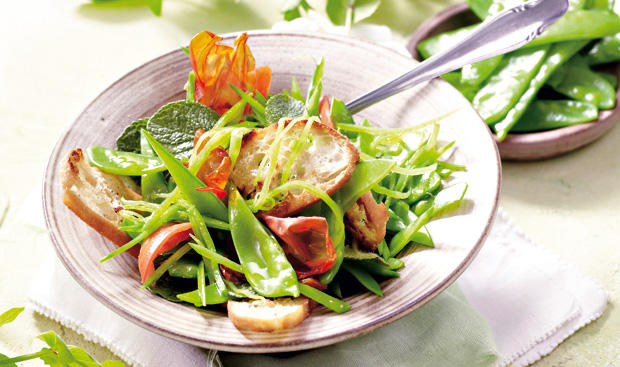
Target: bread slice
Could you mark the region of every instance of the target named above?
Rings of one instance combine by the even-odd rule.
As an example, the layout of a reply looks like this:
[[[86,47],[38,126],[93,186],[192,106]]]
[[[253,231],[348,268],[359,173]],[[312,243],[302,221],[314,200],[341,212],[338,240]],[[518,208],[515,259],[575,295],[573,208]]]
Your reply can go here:
[[[101,171],[88,163],[81,149],[75,149],[69,153],[65,160],[61,162],[60,172],[62,187],[64,191],[63,201],[68,208],[73,211],[76,215],[99,233],[118,245],[122,245],[131,240],[128,234],[118,228],[123,218],[117,212],[121,207],[120,199],[141,200],[141,195],[137,193],[119,176]]]
[[[376,250],[377,246],[383,239],[386,233],[386,225],[389,218],[389,214],[384,204],[377,204],[371,192],[367,192],[361,196],[345,214],[345,226],[359,242],[364,247],[372,251]]]
[[[235,301],[229,300],[227,303],[228,316],[235,326],[241,330],[248,330],[260,332],[270,332],[288,329],[295,327],[305,320],[310,315],[310,300],[304,297],[294,298],[279,298],[272,300],[268,299],[245,301]]]
[[[359,154],[356,148],[347,138],[331,128],[320,123],[314,123],[309,131],[309,141],[300,151],[293,163],[291,173],[290,180],[301,180],[311,184],[331,195],[340,189],[350,178],[359,160]],[[230,177],[233,182],[246,198],[253,198],[263,185],[264,177],[260,177],[256,186],[255,181],[260,163],[274,142],[277,132],[277,123],[259,130],[255,130],[246,136],[241,150]],[[296,189],[288,192],[283,200],[265,214],[280,217],[286,217],[314,204],[320,199],[306,190]],[[279,186],[283,170],[291,155],[291,146],[302,133],[307,122],[306,120],[296,121],[282,140],[274,174],[270,188]],[[286,126],[292,122],[288,121]]]

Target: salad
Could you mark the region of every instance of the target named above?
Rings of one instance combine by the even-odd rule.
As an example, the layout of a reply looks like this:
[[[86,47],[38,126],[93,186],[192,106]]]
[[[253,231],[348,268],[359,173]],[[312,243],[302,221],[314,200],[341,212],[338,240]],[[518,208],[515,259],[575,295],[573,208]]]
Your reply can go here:
[[[125,252],[136,257],[142,288],[169,300],[201,308],[226,309],[230,319],[238,329],[268,332],[295,327],[308,317],[312,308],[321,305],[339,314],[352,309],[343,298],[365,289],[382,298],[380,281],[397,276],[404,263],[398,256],[413,246],[435,247],[426,225],[432,219],[458,207],[467,189],[466,183],[454,183],[452,173],[466,168],[447,161],[454,144],[439,141],[439,118],[398,129],[376,128],[366,119],[357,124],[343,102],[323,95],[323,61],[318,62],[305,96],[294,77],[289,91],[270,95],[271,71],[268,66],[256,66],[244,32],[231,47],[220,43],[222,38],[205,30],[194,37],[186,51],[193,65],[186,85],[187,99],[167,104],[149,118],[132,122],[118,139],[116,149],[96,146],[70,151],[61,168],[65,204],[88,225],[119,246],[100,261],[108,261]]]

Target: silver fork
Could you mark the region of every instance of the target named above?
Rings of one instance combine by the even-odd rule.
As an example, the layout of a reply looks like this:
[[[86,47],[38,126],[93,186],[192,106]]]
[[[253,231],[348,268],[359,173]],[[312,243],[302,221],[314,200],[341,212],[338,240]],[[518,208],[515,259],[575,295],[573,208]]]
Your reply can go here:
[[[346,106],[352,113],[356,113],[380,101],[420,83],[427,81],[446,73],[476,62],[509,52],[525,45],[535,38],[564,15],[569,7],[569,0],[539,0],[525,3],[506,10],[491,18],[486,20],[470,34],[452,48],[438,53],[418,65],[410,71],[350,102]]]

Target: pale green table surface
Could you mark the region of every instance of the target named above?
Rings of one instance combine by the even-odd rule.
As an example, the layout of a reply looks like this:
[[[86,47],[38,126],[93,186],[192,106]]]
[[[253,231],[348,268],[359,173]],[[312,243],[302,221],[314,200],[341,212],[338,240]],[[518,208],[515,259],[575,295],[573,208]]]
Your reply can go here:
[[[16,216],[26,197],[40,184],[47,157],[60,134],[98,93],[129,70],[188,41],[192,35],[204,29],[220,33],[249,29],[269,28],[273,22],[281,19],[279,9],[283,1],[221,0],[164,0],[164,15],[160,18],[153,16],[140,0],[126,0],[127,7],[95,6],[87,1],[73,0],[39,1],[3,1],[0,18],[0,195],[7,195],[11,204],[0,228],[0,310],[27,304],[27,290],[49,244],[46,233],[19,222]],[[603,316],[568,339],[535,366],[620,366],[620,312],[614,304],[620,295],[620,253],[618,249],[620,229],[620,129],[616,128],[595,144],[557,159],[534,163],[504,165],[501,204],[530,237],[600,283],[611,294],[611,303]],[[11,356],[36,351],[41,345],[32,338],[45,330],[54,330],[70,343],[83,346],[100,360],[117,358],[105,349],[85,341],[79,335],[44,317],[27,312],[14,323],[0,329],[0,351]],[[427,17],[458,1],[384,0],[371,22],[390,25],[403,40]],[[41,365],[40,360],[25,365]]]

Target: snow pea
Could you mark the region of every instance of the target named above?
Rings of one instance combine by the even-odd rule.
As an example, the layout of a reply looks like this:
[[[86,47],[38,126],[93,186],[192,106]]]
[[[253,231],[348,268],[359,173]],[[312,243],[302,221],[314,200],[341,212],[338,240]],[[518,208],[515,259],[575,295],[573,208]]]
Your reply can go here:
[[[361,196],[367,192],[389,174],[396,164],[397,163],[391,160],[377,159],[361,161],[356,167],[349,180],[339,191],[340,195],[339,203],[342,207],[344,211],[348,210]]]
[[[173,265],[168,269],[168,274],[173,277],[188,279],[196,279],[198,272],[198,265],[193,261],[183,258],[182,258]]]
[[[258,220],[254,215],[245,201],[233,185],[229,185],[228,189],[229,199],[229,220],[231,227],[231,233],[234,245],[246,278],[254,290],[261,295],[266,297],[299,296],[299,286],[296,274],[277,240]]]
[[[162,200],[155,195],[159,194],[168,193],[168,189],[166,181],[162,172],[154,172],[150,173],[141,174],[141,191],[143,199],[150,202],[158,202]],[[142,132],[140,134],[140,140],[141,154],[152,157],[156,155]]]
[[[435,197],[430,199],[432,202],[431,206],[413,221],[409,223],[405,229],[391,238],[389,245],[390,251],[393,257],[400,252],[410,241],[411,236],[422,228],[432,217],[440,215],[448,211],[453,209],[459,205],[463,198],[467,189],[467,184],[459,183],[443,188]]]
[[[90,164],[106,172],[120,175],[135,176],[139,176],[143,174],[148,173],[164,171],[166,168],[161,160],[157,158],[131,152],[126,152],[98,146],[92,146],[86,149],[86,155]]]
[[[380,285],[377,282],[368,272],[358,265],[347,261],[342,264],[342,267],[354,277],[361,284],[366,288],[378,296],[382,297],[383,295]]]
[[[413,211],[411,211],[409,207],[404,201],[399,201],[395,202],[393,206],[396,217],[401,221],[402,225],[398,223],[399,230],[394,232],[397,233],[404,230],[409,224],[413,222],[418,218],[419,214],[417,214]],[[428,230],[423,225],[422,229],[414,233],[409,239],[409,241],[421,244],[428,247],[434,247],[434,243],[432,239]],[[391,209],[387,212],[390,213]]]
[[[553,25],[546,30],[542,35],[531,42],[525,47],[531,47],[544,44],[573,40],[590,40],[613,35],[620,32],[620,16],[606,9],[576,9],[568,12]]]
[[[594,72],[598,75],[606,80],[607,80],[608,83],[611,84],[614,89],[617,89],[618,85],[618,79],[616,75],[607,73],[605,72]]]
[[[594,46],[588,51],[587,58],[588,64],[592,65],[596,65],[619,61],[620,59],[620,33],[615,35],[606,37],[594,44]]]
[[[602,109],[609,109],[614,107],[616,102],[616,92],[613,86],[607,80],[591,70],[584,57],[577,55],[568,62],[551,77],[547,83],[556,91],[571,98],[582,101],[591,103]]]
[[[330,296],[327,294],[322,292],[317,289],[312,287],[305,284],[299,284],[299,287],[301,294],[334,311],[338,313],[343,313],[349,311],[351,308],[351,306],[343,301]]]
[[[594,9],[586,10],[576,9],[568,12],[559,20],[542,34],[531,42],[522,48],[529,48],[558,42],[596,39],[614,35],[620,32],[620,17],[608,10]],[[473,25],[440,34],[429,38],[423,41],[418,45],[417,49],[419,53],[423,58],[427,58],[439,52],[449,48],[472,32],[479,24],[479,23]]]
[[[536,75],[531,81],[525,93],[521,96],[519,100],[502,120],[496,123],[493,127],[499,140],[502,141],[507,135],[510,130],[519,120],[538,93],[553,73],[563,64],[579,51],[588,41],[575,41],[573,42],[564,42],[556,44],[551,47],[547,56],[543,64],[538,71]]]
[[[435,171],[430,173],[426,173],[419,177],[418,181],[413,186],[409,194],[409,197],[405,200],[407,204],[412,205],[418,201],[425,196],[433,194],[437,190],[438,190],[441,184],[441,178],[438,173]]]
[[[596,106],[587,102],[567,100],[536,100],[530,106],[525,113],[514,126],[510,131],[517,132],[529,132],[546,130],[558,128],[595,120],[598,116],[598,110]]]
[[[496,69],[500,64],[503,58],[503,55],[499,55],[476,63],[464,66],[461,71],[461,84],[465,87],[474,88],[480,86]]]
[[[474,97],[472,104],[487,124],[492,124],[502,119],[519,100],[542,65],[549,50],[549,46],[541,46],[517,50],[507,55],[502,59],[501,63]]]
[[[206,286],[203,292],[204,297],[202,297],[198,289],[193,291],[177,295],[176,297],[180,300],[190,303],[197,307],[201,307],[207,305],[212,305],[224,303],[228,300],[221,297],[217,292],[216,286],[212,284],[207,286]]]
[[[219,220],[227,221],[228,217],[226,206],[211,192],[196,191],[197,188],[203,187],[206,185],[198,178],[169,152],[147,132],[143,130],[144,135],[156,153],[163,162],[182,193],[187,197],[188,201],[196,206],[200,213]]]
[[[363,269],[372,274],[390,278],[399,277],[400,275],[399,273],[393,270],[388,266],[382,263],[377,262],[373,261],[360,261],[356,263]]]
[[[460,92],[471,102],[478,90],[477,86],[473,87],[469,85],[464,84],[462,81],[462,73],[459,69],[459,71],[455,71],[442,75],[442,78],[448,82]]]

